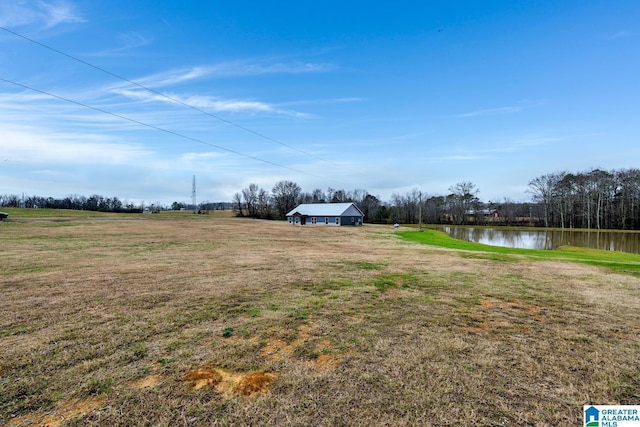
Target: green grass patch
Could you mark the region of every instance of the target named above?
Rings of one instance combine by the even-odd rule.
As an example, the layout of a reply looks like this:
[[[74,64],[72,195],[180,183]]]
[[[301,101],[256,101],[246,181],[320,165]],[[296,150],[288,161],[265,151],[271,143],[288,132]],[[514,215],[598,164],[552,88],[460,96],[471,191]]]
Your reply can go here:
[[[138,342],[140,343],[136,343],[131,347],[131,351],[130,360],[133,361],[139,360],[145,358],[148,354],[148,349],[146,343],[142,343]]]
[[[15,327],[7,329],[1,330],[0,331],[0,336],[7,337],[5,336],[10,336],[26,334],[30,331],[28,327],[23,325],[20,325]]]
[[[397,285],[392,279],[381,277],[379,277],[375,279],[374,284],[375,287],[378,291],[383,292],[390,288],[396,287]]]
[[[385,264],[369,262],[367,261],[346,261],[345,260],[344,265],[351,266],[361,270],[379,270],[387,266]]]
[[[513,257],[507,255],[495,254],[487,254],[469,253],[465,253],[460,256],[465,259],[481,259],[493,261],[506,262],[516,262],[517,260]]]
[[[290,315],[295,319],[300,320],[306,320],[308,316],[309,315],[308,310],[301,308],[295,308],[291,311]]]
[[[613,381],[612,386],[617,400],[622,404],[630,404],[637,405],[640,401],[640,377],[637,373],[625,372]]]
[[[175,362],[176,359],[174,358],[163,358],[165,357],[158,359],[158,363],[162,366],[165,366],[174,362]]]
[[[112,378],[92,378],[86,385],[86,389],[85,391],[87,395],[93,395],[98,396],[111,392],[114,382]]]
[[[351,279],[338,277],[337,278],[333,278],[326,281],[325,288],[328,290],[338,290],[343,288],[347,288],[359,285],[358,283],[354,283]]]
[[[396,287],[409,288],[414,286],[418,284],[419,282],[418,278],[413,274],[411,273],[390,273],[377,276],[374,280],[374,285],[378,290],[383,291],[390,287]]]
[[[478,252],[494,255],[498,254],[502,261],[512,256],[525,257],[532,260],[557,261],[563,261],[574,262],[609,268],[614,271],[636,275],[640,275],[640,255],[618,252],[598,250],[594,249],[563,246],[555,250],[542,250],[511,248],[488,245],[454,239],[444,232],[428,229],[423,231],[405,231],[396,233],[405,239],[419,243],[463,251]]]

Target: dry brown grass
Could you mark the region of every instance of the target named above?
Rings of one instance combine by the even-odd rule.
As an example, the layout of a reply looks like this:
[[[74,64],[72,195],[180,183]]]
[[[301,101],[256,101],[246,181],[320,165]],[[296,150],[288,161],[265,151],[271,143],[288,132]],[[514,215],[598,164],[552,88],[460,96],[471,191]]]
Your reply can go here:
[[[294,227],[283,222],[198,218],[5,222],[0,225],[0,301],[0,425],[139,425],[577,425],[581,420],[582,404],[640,403],[640,279],[586,266],[544,262],[509,262],[463,257],[457,252],[409,243],[397,238],[390,228],[371,226],[354,228]]]

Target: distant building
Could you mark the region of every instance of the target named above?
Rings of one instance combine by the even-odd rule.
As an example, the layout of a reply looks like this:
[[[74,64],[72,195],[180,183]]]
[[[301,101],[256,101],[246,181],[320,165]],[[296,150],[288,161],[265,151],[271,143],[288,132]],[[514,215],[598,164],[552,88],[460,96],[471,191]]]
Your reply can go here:
[[[360,209],[353,203],[325,203],[321,204],[301,204],[286,214],[287,219],[290,224],[299,225],[308,225],[357,226],[362,225],[364,215]]]

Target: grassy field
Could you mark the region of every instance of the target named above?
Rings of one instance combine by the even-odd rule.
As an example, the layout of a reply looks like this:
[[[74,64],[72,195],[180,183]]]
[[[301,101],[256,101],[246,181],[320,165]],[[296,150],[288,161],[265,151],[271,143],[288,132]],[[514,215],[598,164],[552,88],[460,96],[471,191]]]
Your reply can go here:
[[[589,251],[487,252],[487,248],[461,245],[435,233],[395,232],[391,227],[295,227],[282,222],[256,221],[200,215],[164,216],[152,215],[30,220],[13,215],[0,225],[0,425],[120,425],[124,426],[295,425],[337,426],[358,425],[436,425],[537,426],[580,425],[583,404],[640,404],[640,279],[635,274],[639,257]]]
[[[523,249],[494,246],[484,244],[453,239],[444,232],[430,229],[426,229],[421,232],[413,231],[403,231],[398,234],[412,241],[452,249],[476,252],[484,252],[483,257],[496,260],[514,260],[513,255],[518,255],[520,259],[558,261],[573,262],[605,267],[618,272],[633,274],[640,277],[640,255],[613,251],[603,251],[589,248],[565,246],[554,250],[539,250]]]

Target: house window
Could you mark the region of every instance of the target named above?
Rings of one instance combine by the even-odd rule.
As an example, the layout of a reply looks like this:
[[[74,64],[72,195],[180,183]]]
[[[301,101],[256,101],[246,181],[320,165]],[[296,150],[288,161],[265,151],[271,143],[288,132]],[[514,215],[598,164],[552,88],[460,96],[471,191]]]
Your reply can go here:
[[[340,225],[340,217],[336,217],[335,219],[335,223],[336,225]]]
[[[288,217],[288,221],[291,225],[293,222],[293,221],[292,217]]]
[[[311,222],[313,223],[311,224],[315,224],[317,223],[317,219],[316,217],[312,217]]]
[[[355,217],[351,217],[351,221],[352,225],[355,224]]]
[[[300,223],[300,218],[298,217],[295,218],[295,223],[298,224]]]
[[[329,223],[329,218],[327,217],[325,217],[325,224],[328,225]]]

